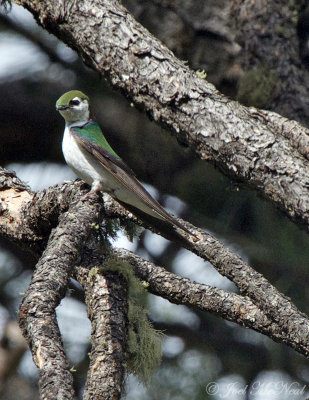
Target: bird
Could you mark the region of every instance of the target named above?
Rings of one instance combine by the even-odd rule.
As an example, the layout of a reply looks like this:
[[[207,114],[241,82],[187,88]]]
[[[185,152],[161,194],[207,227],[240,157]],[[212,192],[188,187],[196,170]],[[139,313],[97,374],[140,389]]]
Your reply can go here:
[[[163,208],[158,201],[153,198],[136,177],[134,173],[112,148],[106,139],[98,123],[90,118],[90,104],[88,96],[78,90],[72,90],[63,94],[56,102],[56,109],[65,120],[65,127],[62,144],[62,151],[66,162],[79,178],[91,186],[91,192],[103,191],[109,194],[127,209],[134,214],[147,222],[156,226],[162,231],[175,231],[175,226],[191,235],[190,231]]]

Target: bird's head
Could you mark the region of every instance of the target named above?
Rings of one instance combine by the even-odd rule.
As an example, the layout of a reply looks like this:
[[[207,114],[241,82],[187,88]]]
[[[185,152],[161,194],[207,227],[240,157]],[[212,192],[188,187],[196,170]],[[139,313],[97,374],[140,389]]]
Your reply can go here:
[[[64,94],[57,100],[56,105],[56,110],[60,112],[64,119],[65,119],[66,123],[85,122],[89,119],[89,98],[85,94],[80,91],[76,90],[72,90]]]

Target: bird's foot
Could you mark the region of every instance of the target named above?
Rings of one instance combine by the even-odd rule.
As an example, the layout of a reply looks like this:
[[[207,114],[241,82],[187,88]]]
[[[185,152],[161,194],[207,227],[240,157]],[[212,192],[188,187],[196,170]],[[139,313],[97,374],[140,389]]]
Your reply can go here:
[[[100,191],[96,189],[91,189],[90,191],[83,196],[82,195],[81,201],[87,201],[92,197],[95,195],[99,195],[99,193]]]
[[[81,200],[83,201],[87,201],[93,196],[96,194],[97,196],[100,193],[101,189],[101,185],[99,181],[94,181],[91,187],[91,190],[83,196]]]

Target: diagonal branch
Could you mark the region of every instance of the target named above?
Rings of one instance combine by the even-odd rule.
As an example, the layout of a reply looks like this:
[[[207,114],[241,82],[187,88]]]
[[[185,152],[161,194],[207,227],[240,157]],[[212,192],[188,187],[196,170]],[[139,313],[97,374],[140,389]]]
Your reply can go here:
[[[277,324],[284,331],[288,341],[297,343],[297,346],[302,353],[309,356],[309,329],[308,318],[304,313],[300,312],[294,304],[285,296],[278,291],[275,287],[270,284],[264,276],[253,269],[240,257],[213,236],[194,227],[188,223],[179,219],[180,222],[201,239],[198,242],[188,238],[182,244],[185,248],[199,256],[205,260],[210,262],[219,273],[233,281],[243,295],[248,297],[271,321]],[[123,216],[126,211],[116,206],[114,202],[105,201],[105,210],[111,212],[115,215]],[[129,218],[163,236],[168,239],[168,236],[163,232],[158,232],[149,225],[141,222],[133,216],[128,215]]]
[[[190,250],[211,263],[219,273],[233,281],[239,289],[242,294],[248,296],[254,304],[258,306],[261,311],[274,322],[278,324],[288,337],[295,339],[303,349],[305,354],[309,355],[308,349],[309,337],[309,329],[308,318],[304,313],[300,312],[294,304],[287,297],[282,294],[262,275],[249,266],[241,257],[234,253],[215,238],[209,234],[204,234],[203,242],[199,245],[194,245]]]
[[[249,298],[206,285],[197,283],[167,271],[163,268],[143,259],[132,252],[122,249],[114,249],[113,252],[119,257],[133,266],[135,273],[140,279],[145,281],[149,284],[148,289],[151,293],[165,298],[171,302],[177,304],[181,304],[197,308],[203,311],[207,311],[245,327],[253,329],[268,336],[274,340],[279,342],[283,342],[303,354],[309,354],[309,350],[308,343],[303,340],[300,343],[294,331],[288,332],[281,327],[280,320],[282,318],[282,309],[278,310],[275,318],[269,318],[264,311],[260,309],[258,304],[254,304]],[[279,319],[279,323],[275,320]]]
[[[76,50],[88,65],[107,77],[115,88],[120,89],[140,107],[144,108],[154,120],[169,128],[181,142],[192,147],[200,158],[213,162],[228,175],[246,183],[256,189],[279,206],[291,219],[301,222],[309,228],[309,193],[307,183],[309,179],[309,139],[306,129],[296,122],[291,123],[273,113],[260,112],[254,108],[247,108],[223,96],[210,84],[200,78],[179,60],[144,28],[115,0],[98,0],[79,2],[68,0],[59,3],[54,0],[35,2],[31,0],[14,0],[26,8],[35,16],[38,23]],[[293,140],[289,139],[293,131]]]

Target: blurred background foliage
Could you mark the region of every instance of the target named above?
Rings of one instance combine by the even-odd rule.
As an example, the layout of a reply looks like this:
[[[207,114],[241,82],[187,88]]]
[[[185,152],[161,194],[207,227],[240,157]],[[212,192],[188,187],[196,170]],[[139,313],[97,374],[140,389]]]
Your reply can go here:
[[[109,141],[117,152],[132,168],[154,196],[172,212],[213,233],[244,258],[282,292],[289,296],[301,310],[308,313],[309,250],[307,234],[287,219],[280,211],[248,189],[228,179],[212,166],[197,159],[189,149],[178,144],[174,137],[152,122],[121,95],[113,91],[100,76],[83,65],[76,53],[37,26],[32,17],[20,7],[14,6],[9,14],[0,13],[0,164],[14,171],[35,190],[74,178],[74,174],[65,166],[61,152],[61,144],[64,122],[55,110],[55,102],[62,93],[73,88],[86,92],[92,100],[94,118],[99,122]],[[149,295],[147,301],[150,317],[156,328],[164,330],[162,365],[146,388],[131,375],[127,380],[126,399],[218,399],[228,395],[228,399],[300,399],[299,393],[294,395],[288,390],[279,390],[280,385],[309,385],[309,369],[304,358],[285,346],[277,344],[261,335],[197,310],[171,304],[157,296]],[[243,50],[233,41],[226,12],[226,1],[207,0],[196,5],[195,1],[141,0],[124,0],[123,2],[141,23],[195,70],[205,70],[208,79],[221,91],[232,98],[238,98],[238,82],[242,75],[242,68],[239,60]],[[38,399],[37,372],[16,325],[15,318],[21,294],[27,287],[35,262],[32,256],[23,252],[7,241],[0,240],[0,398],[8,400]],[[200,282],[235,291],[234,285],[215,271],[212,266],[154,234],[144,231],[140,239],[129,242],[121,233],[114,245],[126,247],[170,270]],[[70,290],[58,309],[58,317],[67,351],[73,366],[77,393],[81,396],[88,362],[90,324],[87,320],[81,288],[73,281]],[[216,382],[218,392],[211,395],[207,389],[208,382]],[[261,391],[254,390],[260,385]]]

